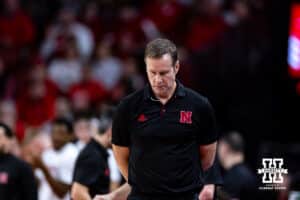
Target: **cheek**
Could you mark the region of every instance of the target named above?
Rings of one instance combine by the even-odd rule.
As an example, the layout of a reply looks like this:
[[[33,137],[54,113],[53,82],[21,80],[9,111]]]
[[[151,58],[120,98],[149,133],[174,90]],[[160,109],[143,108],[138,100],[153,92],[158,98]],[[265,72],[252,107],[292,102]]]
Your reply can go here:
[[[166,81],[170,84],[174,83],[172,82],[177,78],[173,75],[175,74],[169,74],[163,79]]]

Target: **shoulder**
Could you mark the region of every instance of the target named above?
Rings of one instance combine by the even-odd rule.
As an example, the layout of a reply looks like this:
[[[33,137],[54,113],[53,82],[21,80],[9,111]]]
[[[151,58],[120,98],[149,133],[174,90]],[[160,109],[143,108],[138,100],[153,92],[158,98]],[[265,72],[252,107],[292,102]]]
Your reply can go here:
[[[78,149],[75,144],[70,142],[71,143],[67,143],[64,148],[63,151],[66,153],[77,153],[78,151]]]
[[[90,141],[80,152],[78,158],[81,159],[92,156],[94,156],[96,152],[95,148],[93,148],[93,146]]]
[[[13,166],[17,169],[19,169],[19,171],[25,173],[23,174],[28,174],[28,173],[32,174],[32,170],[31,166],[28,163],[13,155],[10,155],[10,160]]]
[[[197,92],[196,91],[186,87],[185,90],[187,97],[192,104],[197,106],[204,107],[211,106],[209,101],[207,97]]]
[[[78,164],[82,166],[83,165],[85,165],[98,164],[102,162],[102,157],[100,153],[97,150],[91,143],[88,143],[82,150],[79,155],[77,161]]]

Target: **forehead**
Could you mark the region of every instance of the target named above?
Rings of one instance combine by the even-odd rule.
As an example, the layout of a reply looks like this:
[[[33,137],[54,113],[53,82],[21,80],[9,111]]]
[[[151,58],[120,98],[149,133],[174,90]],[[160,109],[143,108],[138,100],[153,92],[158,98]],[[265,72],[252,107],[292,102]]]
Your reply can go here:
[[[84,118],[77,120],[75,123],[75,125],[87,125],[91,122],[88,120],[89,119]]]
[[[170,54],[165,54],[161,57],[157,58],[146,57],[145,60],[147,69],[157,69],[168,68],[173,66],[172,63],[172,58]]]
[[[65,125],[61,124],[54,124],[52,128],[52,131],[67,132],[67,127]]]

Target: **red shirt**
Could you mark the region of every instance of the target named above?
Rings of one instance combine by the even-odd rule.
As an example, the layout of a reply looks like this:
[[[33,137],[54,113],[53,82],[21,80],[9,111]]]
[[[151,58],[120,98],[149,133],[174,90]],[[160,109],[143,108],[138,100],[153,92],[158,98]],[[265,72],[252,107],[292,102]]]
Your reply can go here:
[[[90,104],[95,104],[106,99],[108,95],[108,93],[98,82],[91,80],[87,80],[89,81],[83,81],[79,83],[72,86],[69,91],[69,95],[71,99],[76,95],[78,94],[83,95],[85,95],[88,100],[89,100]]]
[[[186,36],[186,46],[187,46],[189,50],[196,51],[202,48],[204,48],[211,43],[216,41],[222,34],[225,30],[226,29],[226,25],[222,18],[221,17],[217,17],[209,19],[203,19],[199,17],[194,19],[190,27]]]

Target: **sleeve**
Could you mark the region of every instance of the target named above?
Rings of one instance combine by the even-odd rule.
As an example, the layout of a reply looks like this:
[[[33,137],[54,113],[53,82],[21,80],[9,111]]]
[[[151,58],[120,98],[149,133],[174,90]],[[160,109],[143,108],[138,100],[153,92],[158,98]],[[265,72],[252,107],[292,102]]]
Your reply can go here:
[[[204,184],[209,184],[222,185],[223,183],[223,178],[221,174],[219,162],[215,159],[214,163],[209,169],[204,172]]]
[[[94,157],[90,155],[91,156],[80,156],[77,161],[76,163],[74,176],[73,181],[73,182],[77,182],[88,187],[92,185],[93,185],[93,183],[97,182],[98,177],[103,173],[104,175],[104,165],[101,165],[98,158],[95,159]]]
[[[119,170],[114,156],[112,150],[108,150],[109,154],[108,163],[110,171],[110,180],[114,182],[118,182],[120,183],[122,178],[121,175],[120,171]]]
[[[25,163],[24,164],[22,167],[22,174],[21,172],[20,182],[22,187],[19,188],[23,191],[21,191],[21,195],[23,200],[37,200],[38,198],[37,189],[37,185],[36,180],[34,176],[33,171],[29,165]]]
[[[209,101],[205,97],[204,103],[205,104],[200,107],[200,105],[198,109],[200,109],[197,114],[199,115],[199,132],[198,143],[201,145],[205,145],[210,144],[216,141],[218,137],[215,117],[214,110]]]
[[[128,113],[126,107],[129,107],[123,102],[121,102],[118,106],[116,112],[113,122],[112,127],[112,143],[119,146],[123,146],[128,147],[130,144],[130,136],[128,128]]]

